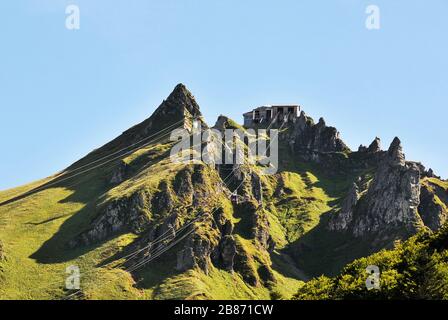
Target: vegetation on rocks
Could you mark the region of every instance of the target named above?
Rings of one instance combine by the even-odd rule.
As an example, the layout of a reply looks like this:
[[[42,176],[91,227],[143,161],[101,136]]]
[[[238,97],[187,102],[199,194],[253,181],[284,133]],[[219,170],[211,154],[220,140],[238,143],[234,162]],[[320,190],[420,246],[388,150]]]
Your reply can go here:
[[[19,188],[0,192],[0,298],[8,299],[289,299],[295,294],[296,299],[308,299],[445,297],[446,293],[436,283],[446,283],[445,228],[448,204],[448,185],[419,164],[406,161],[398,139],[387,151],[381,151],[379,139],[354,153],[347,147],[335,128],[327,126],[323,118],[317,123],[303,113],[292,122],[279,126],[279,171],[273,175],[262,175],[263,166],[249,163],[237,164],[207,164],[201,161],[178,163],[171,161],[169,133],[173,128],[183,128],[191,133],[194,119],[200,121],[203,128],[208,128],[191,93],[181,84],[156,110],[152,116],[54,176]],[[376,264],[382,268],[382,292],[368,292],[362,288],[367,264]],[[67,269],[77,265],[82,273],[80,291],[66,289]],[[248,129],[221,115],[213,129]],[[431,271],[423,276],[423,270]]]

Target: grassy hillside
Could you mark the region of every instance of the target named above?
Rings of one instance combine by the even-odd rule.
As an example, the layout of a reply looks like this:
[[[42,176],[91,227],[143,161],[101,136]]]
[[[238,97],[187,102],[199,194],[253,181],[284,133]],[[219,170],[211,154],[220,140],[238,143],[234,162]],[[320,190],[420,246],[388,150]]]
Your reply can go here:
[[[109,286],[116,291],[113,295],[122,292],[126,295],[137,298],[141,293],[129,287],[132,281],[129,277],[124,275],[118,277],[115,272],[104,269],[98,269],[94,266],[101,261],[103,256],[120,248],[127,240],[125,236],[110,241],[97,248],[92,248],[88,252],[66,250],[64,245],[85,223],[92,211],[92,200],[104,191],[102,184],[94,176],[90,176],[71,181],[72,186],[56,187],[41,191],[9,204],[0,206],[0,238],[3,244],[5,259],[0,262],[1,269],[0,276],[0,296],[5,299],[51,299],[63,297],[67,266],[76,265],[81,268],[81,275],[85,276],[86,282],[100,282],[100,278],[104,276],[114,280],[109,282]],[[1,199],[6,199],[34,187],[33,183],[32,185],[0,193]],[[100,275],[96,278],[93,274]]]
[[[248,221],[244,213],[236,212],[225,195],[220,195],[225,214],[235,225],[235,234],[239,248],[248,260],[244,262],[249,273],[253,274],[259,284],[255,286],[248,285],[240,275],[213,267],[207,275],[196,269],[181,273],[175,271],[176,253],[180,248],[179,244],[133,276],[119,268],[114,268],[121,259],[103,267],[104,262],[117,255],[138,239],[138,235],[131,233],[118,234],[102,242],[89,247],[69,248],[66,244],[89,225],[98,214],[98,208],[114,200],[125,198],[142,189],[156,193],[163,179],[174,183],[176,173],[183,169],[183,165],[171,163],[166,157],[170,145],[157,145],[140,149],[120,161],[36,191],[31,191],[44,183],[55,183],[50,179],[0,193],[0,200],[5,201],[15,197],[14,201],[0,206],[0,239],[3,243],[5,259],[1,263],[0,284],[0,297],[7,299],[58,299],[66,297],[72,292],[64,290],[66,266],[75,265],[81,267],[82,293],[75,298],[100,299],[164,299],[169,298],[192,299],[229,299],[240,298],[249,299],[290,298],[307,277],[281,250],[307,233],[318,225],[321,215],[331,210],[344,190],[346,184],[326,178],[309,167],[297,163],[274,176],[265,176],[262,181],[265,200],[264,212],[270,223],[269,232],[276,243],[276,250],[270,255],[266,255],[248,235],[245,225]],[[124,162],[131,177],[116,186],[108,183],[111,173]],[[264,265],[271,266],[275,282],[261,280]],[[183,207],[182,201],[173,196],[176,206]],[[210,186],[204,185],[204,192],[217,182],[209,181]],[[163,220],[163,216],[150,216],[155,219]]]
[[[97,207],[102,203],[118,198],[126,197],[138,188],[157,188],[161,180],[169,178],[181,169],[176,165],[170,164],[168,160],[159,160],[168,148],[161,146],[152,148],[142,149],[122,160],[131,168],[132,178],[117,186],[111,186],[107,181],[117,164],[80,175],[51,187],[32,192],[0,207],[0,238],[2,242],[5,259],[0,262],[0,298],[5,299],[63,299],[73,292],[64,290],[67,266],[75,265],[80,267],[82,294],[73,296],[77,298],[90,299],[165,299],[169,298],[188,299],[268,299],[272,297],[290,298],[302,283],[297,278],[297,270],[287,265],[282,257],[275,257],[273,263],[268,256],[264,256],[245,234],[239,235],[239,241],[247,251],[255,269],[260,266],[257,261],[261,259],[273,266],[276,282],[255,286],[247,285],[239,274],[218,269],[213,267],[208,275],[196,269],[181,273],[174,271],[176,253],[181,247],[175,247],[160,258],[149,264],[133,277],[128,272],[115,267],[121,260],[104,266],[104,262],[121,251],[138,238],[134,233],[119,234],[105,241],[89,247],[69,248],[66,244],[82,230],[86,229],[98,213]],[[0,193],[0,200],[5,201],[29,191],[43,183],[48,183],[50,179]],[[227,206],[227,213],[237,225],[242,216],[236,216],[231,207]],[[282,229],[280,237],[285,237]]]
[[[191,164],[173,163],[168,157],[172,144],[159,142],[139,148],[120,159],[81,173],[74,166],[67,172],[18,188],[0,192],[0,299],[11,299],[289,299],[295,294],[297,299],[369,297],[373,294],[362,289],[365,266],[378,263],[384,270],[385,297],[397,297],[398,292],[407,292],[407,297],[414,297],[416,288],[425,283],[429,286],[445,274],[445,251],[432,250],[432,243],[440,243],[445,231],[435,236],[424,233],[400,245],[394,251],[383,251],[370,257],[357,260],[345,268],[341,276],[334,278],[321,277],[304,284],[304,280],[323,274],[336,275],[348,263],[373,251],[369,243],[376,239],[365,238],[361,241],[341,232],[330,232],[325,227],[328,217],[339,211],[341,202],[355,179],[361,175],[371,180],[376,165],[366,161],[363,154],[347,152],[324,153],[319,163],[303,160],[284,144],[280,145],[281,159],[279,171],[274,175],[260,175],[260,167],[245,164],[239,168],[242,178],[234,175],[227,181],[215,167],[196,162]],[[184,249],[187,240],[178,243],[158,258],[132,273],[128,272],[128,262],[123,256],[154,240],[147,235],[164,227],[172,217],[179,227],[200,216],[208,218],[191,224],[197,241],[214,251],[226,236],[230,237],[236,252],[231,270],[211,261],[213,252],[204,253],[210,263],[206,268],[197,264],[186,272],[177,271],[178,253]],[[82,243],[74,241],[95,228],[95,224],[113,210],[123,208],[121,219],[130,219],[137,201],[138,213],[144,222],[142,229],[134,229],[125,223],[105,237],[98,237]],[[446,182],[431,178],[422,181],[423,185],[436,193],[433,201],[446,211]],[[65,290],[66,267],[75,265],[81,268],[81,292]],[[436,268],[431,278],[421,280],[420,268]],[[234,203],[230,195],[238,185],[242,203]],[[226,234],[218,224],[220,219],[230,224],[231,232]],[[401,279],[407,279],[410,288],[397,287]],[[262,190],[262,200],[256,200],[256,187]],[[214,215],[220,210],[222,217]]]

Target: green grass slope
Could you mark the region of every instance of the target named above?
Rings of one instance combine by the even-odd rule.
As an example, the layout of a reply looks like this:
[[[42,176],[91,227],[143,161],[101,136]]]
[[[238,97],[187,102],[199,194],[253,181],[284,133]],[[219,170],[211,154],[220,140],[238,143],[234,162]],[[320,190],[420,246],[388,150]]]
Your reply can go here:
[[[86,229],[97,214],[96,208],[103,202],[126,197],[138,188],[154,188],[164,179],[171,177],[181,169],[181,165],[171,163],[163,157],[169,146],[158,145],[139,150],[122,160],[131,168],[132,177],[118,186],[112,186],[106,181],[118,163],[71,178],[47,188],[32,190],[44,183],[54,182],[50,179],[0,193],[0,200],[5,201],[17,197],[14,201],[0,205],[0,239],[4,258],[0,262],[0,298],[5,299],[64,299],[74,291],[65,290],[65,282],[68,276],[66,268],[74,265],[80,268],[82,293],[74,298],[91,299],[253,299],[288,298],[303,284],[298,278],[297,271],[286,264],[282,258],[265,256],[250,239],[246,239],[244,234],[237,235],[239,242],[252,261],[252,266],[256,271],[261,265],[258,261],[272,265],[276,282],[249,286],[240,275],[212,267],[208,274],[196,269],[181,273],[175,271],[175,254],[181,247],[175,247],[160,258],[149,264],[134,276],[122,269],[116,267],[120,260],[104,266],[104,262],[119,253],[138,238],[134,233],[118,234],[107,240],[89,247],[69,248],[66,244],[81,231]],[[228,199],[223,201],[228,216],[237,224],[242,218],[235,215]],[[282,230],[279,237],[285,237]]]

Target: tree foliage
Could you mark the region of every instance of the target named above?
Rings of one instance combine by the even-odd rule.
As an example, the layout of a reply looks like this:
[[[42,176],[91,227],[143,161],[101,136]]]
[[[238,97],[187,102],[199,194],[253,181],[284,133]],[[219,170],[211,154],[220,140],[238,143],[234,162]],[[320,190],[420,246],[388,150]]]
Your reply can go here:
[[[384,250],[365,258],[358,259],[346,266],[338,276],[331,278],[324,276],[311,280],[299,289],[294,298],[299,300],[332,299],[336,300],[345,299],[438,299],[448,299],[448,224],[435,233],[425,230],[403,242],[397,242],[393,250]],[[367,290],[366,281],[369,275],[365,269],[371,265],[379,266],[380,272],[380,288]]]

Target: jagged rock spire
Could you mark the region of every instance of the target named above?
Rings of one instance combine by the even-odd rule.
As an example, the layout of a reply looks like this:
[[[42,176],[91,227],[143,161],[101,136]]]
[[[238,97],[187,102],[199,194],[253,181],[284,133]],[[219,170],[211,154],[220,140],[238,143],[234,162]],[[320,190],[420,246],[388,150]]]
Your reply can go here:
[[[318,122],[318,126],[322,127],[326,127],[326,123],[323,117],[320,117]]]
[[[369,146],[367,150],[367,151],[371,153],[375,153],[381,151],[381,142],[380,138],[376,137],[372,143]]]
[[[365,147],[364,145],[360,145],[358,149],[358,153],[359,152],[376,153],[381,151],[381,142],[380,138],[376,137],[373,142],[368,146],[370,147]]]
[[[405,156],[403,152],[400,139],[397,137],[395,137],[390,146],[387,153],[388,159],[390,164],[404,166],[405,164]]]

